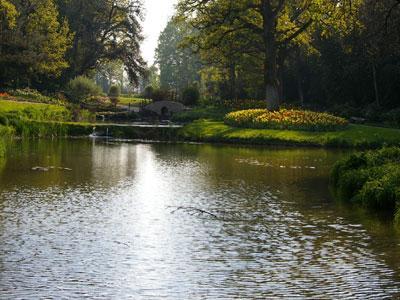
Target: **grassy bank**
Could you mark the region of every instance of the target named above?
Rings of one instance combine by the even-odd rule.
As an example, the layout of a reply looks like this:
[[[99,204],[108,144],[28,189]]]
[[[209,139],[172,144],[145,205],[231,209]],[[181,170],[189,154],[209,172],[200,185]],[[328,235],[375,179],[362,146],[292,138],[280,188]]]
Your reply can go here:
[[[4,100],[0,100],[0,116],[11,119],[15,118],[20,119],[40,120],[53,121],[63,121],[70,120],[72,116],[71,113],[65,106],[49,104],[39,103],[24,102]]]
[[[57,136],[64,135],[64,131],[60,125],[52,125],[56,123],[69,122],[76,118],[81,119],[86,119],[90,118],[90,114],[85,110],[71,108],[61,105],[38,103],[4,100],[0,100],[0,136],[11,136],[30,137],[53,136]]]
[[[390,146],[400,145],[400,130],[359,125],[351,125],[346,129],[341,131],[325,132],[314,132],[264,129],[242,129],[230,127],[222,122],[216,121],[199,120],[189,124],[182,128],[166,127],[139,127],[131,126],[69,122],[57,122],[27,121],[22,128],[25,128],[24,135],[37,137],[60,136],[87,136],[93,132],[93,127],[96,127],[96,131],[105,135],[108,129],[109,136],[118,138],[155,140],[208,142],[215,143],[226,143],[268,145],[308,146],[325,147],[348,148],[377,148],[385,145]]]
[[[400,146],[400,130],[360,125],[350,125],[344,130],[321,132],[315,132],[288,130],[237,128],[224,124],[221,119],[227,111],[213,108],[199,108],[194,110],[180,114],[179,119],[189,122],[198,118],[203,115],[209,117],[211,113],[215,120],[198,120],[191,123],[182,128],[153,128],[114,126],[101,124],[96,126],[105,132],[109,128],[109,135],[117,138],[171,140],[246,144],[267,145],[284,145],[301,146],[371,148],[377,148],[385,145]],[[93,123],[83,123],[71,122],[73,117],[71,111],[63,106],[57,105],[0,100],[0,132],[1,136],[13,135],[30,137],[79,136],[87,136],[93,132]]]
[[[309,146],[332,147],[376,148],[385,145],[400,145],[400,130],[396,129],[385,128],[357,125],[351,125],[345,130],[329,132],[313,132],[265,129],[243,129],[231,127],[220,121],[198,120],[184,127],[180,133],[183,139],[193,141],[231,143],[268,145],[290,145]]]
[[[129,126],[114,124],[101,124],[73,122],[54,122],[30,121],[26,125],[27,131],[25,136],[34,137],[87,137],[95,131],[99,136],[108,136],[113,138],[132,139],[154,140],[163,141],[176,141],[179,137],[179,130],[182,128],[172,127],[151,127]]]
[[[338,199],[363,206],[373,211],[386,211],[390,213],[400,222],[400,214],[399,210],[400,204],[400,148],[393,148],[386,148],[376,151],[371,151],[354,154],[348,158],[338,162],[334,167],[332,172],[331,179],[332,184],[335,195]]]

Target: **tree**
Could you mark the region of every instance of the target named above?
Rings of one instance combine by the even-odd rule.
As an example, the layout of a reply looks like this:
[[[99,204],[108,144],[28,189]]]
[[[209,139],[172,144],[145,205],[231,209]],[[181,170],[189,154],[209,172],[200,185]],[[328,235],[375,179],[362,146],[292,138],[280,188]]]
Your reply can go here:
[[[114,61],[106,61],[99,63],[96,69],[96,83],[101,86],[105,92],[109,91],[110,87],[115,84],[117,84],[123,88],[124,84],[124,68],[123,64],[119,59]]]
[[[142,5],[140,0],[98,0],[94,1],[80,0],[57,0],[60,7],[61,14],[68,18],[71,29],[75,32],[75,36],[72,47],[68,54],[68,60],[71,66],[65,76],[71,78],[77,75],[87,74],[88,71],[94,69],[104,61],[109,61],[118,60],[122,61],[126,71],[132,83],[138,83],[140,75],[144,70],[144,62],[140,54],[140,44],[143,39],[141,32]]]
[[[361,20],[363,25],[363,29],[357,37],[356,41],[357,45],[363,47],[364,55],[367,59],[370,66],[372,77],[374,90],[375,102],[377,106],[381,105],[381,98],[379,86],[379,70],[389,64],[400,56],[400,0],[384,0],[380,1],[366,0],[361,11]]]
[[[16,23],[16,19],[18,15],[18,13],[14,5],[10,1],[6,0],[0,0],[0,37],[3,31],[3,27],[7,28],[11,28],[15,27]]]
[[[185,37],[189,35],[188,26],[187,24],[170,20],[165,28],[160,35],[156,52],[156,60],[160,70],[160,87],[173,90],[181,96],[184,89],[190,86],[195,82],[200,80],[199,72],[200,68],[199,59],[197,55],[191,51],[190,47],[182,47]]]
[[[277,109],[280,103],[279,90],[280,83],[279,78],[279,69],[294,46],[302,44],[311,46],[312,33],[319,30],[323,36],[335,30],[346,31],[354,24],[353,19],[357,14],[361,0],[312,0],[306,1],[284,0],[181,0],[178,5],[179,15],[190,23],[197,31],[197,40],[201,49],[205,50],[215,48],[232,33],[243,37],[241,47],[250,53],[259,51],[263,56],[265,96],[269,109]]]
[[[140,77],[139,91],[144,94],[146,98],[151,98],[152,90],[160,88],[160,80],[159,71],[156,65],[154,64],[150,67],[146,67],[144,72],[141,78]]]
[[[12,6],[7,6],[8,16],[14,16],[10,19],[8,27],[3,27],[0,37],[0,68],[2,71],[0,74],[0,83],[5,84],[11,84],[15,86],[22,85],[30,85],[32,80],[38,80],[45,78],[54,78],[60,75],[63,70],[69,66],[65,58],[65,54],[71,43],[71,36],[67,21],[61,21],[56,6],[52,0],[41,0],[23,1],[17,0],[12,2],[18,13],[13,10]],[[2,1],[3,8],[6,2]]]

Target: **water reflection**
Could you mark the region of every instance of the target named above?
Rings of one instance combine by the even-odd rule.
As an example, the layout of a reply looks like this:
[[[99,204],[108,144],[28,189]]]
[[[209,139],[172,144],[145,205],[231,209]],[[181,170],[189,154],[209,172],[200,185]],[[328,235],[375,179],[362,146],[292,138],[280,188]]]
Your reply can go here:
[[[363,218],[362,214],[333,202],[329,196],[327,185],[327,173],[332,163],[345,153],[320,150],[270,149],[199,145],[154,145],[108,144],[101,142],[57,140],[15,143],[0,176],[0,291],[3,298],[73,298],[128,299],[167,298],[171,299],[206,298],[216,299],[315,298],[383,299],[400,297],[399,262],[400,236],[381,220]],[[220,220],[190,215],[181,210],[171,215],[171,207],[189,206],[236,218]],[[56,169],[48,172],[34,172],[29,169],[36,165],[47,166],[51,165],[72,168],[71,173]]]

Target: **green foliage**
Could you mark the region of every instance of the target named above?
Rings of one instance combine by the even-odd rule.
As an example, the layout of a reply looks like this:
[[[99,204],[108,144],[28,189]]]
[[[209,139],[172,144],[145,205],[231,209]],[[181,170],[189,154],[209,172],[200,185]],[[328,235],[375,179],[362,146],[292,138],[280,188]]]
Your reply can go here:
[[[220,0],[213,1],[193,0],[181,0],[178,5],[178,20],[183,20],[196,29],[188,39],[188,43],[200,51],[201,57],[210,65],[223,71],[229,77],[223,81],[230,91],[231,97],[237,96],[236,85],[238,72],[246,73],[245,69],[249,56],[254,57],[258,65],[262,65],[262,72],[259,73],[263,81],[264,96],[268,103],[268,108],[277,109],[280,103],[278,69],[282,68],[291,53],[299,48],[303,48],[310,52],[316,52],[313,42],[314,35],[326,37],[333,35],[343,36],[352,29],[358,27],[359,23],[357,19],[358,13],[362,0],[346,0],[340,1],[340,6],[336,1],[326,0],[294,1],[289,0],[277,1],[254,1],[240,0],[236,1]]]
[[[225,123],[232,126],[246,128],[295,130],[316,131],[328,131],[344,129],[349,124],[345,119],[333,116],[326,113],[321,113],[309,111],[293,110],[282,109],[279,111],[269,111],[265,109],[253,109],[251,110],[245,110],[233,112],[226,115],[225,119]]]
[[[364,109],[364,115],[366,119],[372,122],[378,122],[382,121],[383,112],[381,107],[376,103],[370,103],[372,104],[368,104]]]
[[[3,140],[1,138],[0,140],[0,159],[1,159],[5,156],[6,150],[5,144]]]
[[[38,91],[34,89],[26,88],[24,89],[20,89],[10,90],[9,89],[8,94],[14,97],[19,101],[23,100],[31,102],[41,103],[56,104],[62,104],[62,101],[58,99],[52,97],[46,96],[42,94]]]
[[[395,214],[400,205],[400,148],[384,148],[378,151],[372,151],[354,154],[348,158],[338,162],[334,167],[331,175],[331,179],[334,190],[337,197],[342,200],[360,204],[370,209],[383,210],[388,210]]]
[[[143,93],[143,97],[147,99],[151,99],[154,91],[154,88],[151,86],[147,86],[144,91]]]
[[[112,61],[101,61],[96,68],[95,80],[97,85],[101,86],[103,91],[109,91],[112,85],[116,82],[123,90],[124,84],[124,69],[122,61],[118,60]]]
[[[65,59],[65,55],[71,44],[71,36],[68,24],[60,18],[58,10],[53,0],[33,0],[31,1],[12,1],[18,10],[18,14],[16,18],[15,26],[2,30],[0,38],[0,47],[1,51],[0,62],[0,69],[4,70],[0,74],[0,83],[16,86],[27,85],[33,80],[39,81],[44,78],[52,78],[60,76],[62,71],[68,67],[68,63]]]
[[[139,77],[144,70],[144,62],[140,54],[140,46],[143,39],[140,21],[143,12],[142,3],[138,0],[125,1],[125,0],[120,1],[98,0],[94,1],[74,0],[56,0],[58,4],[61,15],[67,18],[71,29],[75,33],[72,49],[68,52],[67,59],[70,66],[67,73],[68,78],[73,78],[78,75],[85,74],[90,70],[94,69],[100,64],[105,61],[113,61],[118,60],[122,62],[131,81],[138,83]]]
[[[383,118],[388,125],[396,127],[400,127],[400,108],[398,108],[389,111],[383,115]]]
[[[172,117],[172,121],[175,122],[183,123],[187,123],[202,119],[217,120],[222,121],[227,112],[227,110],[223,108],[211,106],[207,106],[209,107],[197,107],[190,110],[174,114]]]
[[[108,94],[110,98],[112,103],[116,106],[118,104],[120,93],[120,87],[115,85],[112,85],[109,90],[109,92]]]
[[[96,96],[101,94],[101,90],[99,86],[96,85],[93,81],[86,77],[82,76],[79,76],[74,79],[73,79],[68,83],[66,93],[70,101],[75,103],[79,103],[92,96]]]
[[[190,48],[181,46],[187,36],[189,36],[191,32],[190,26],[184,22],[177,22],[170,20],[165,28],[161,33],[159,37],[158,46],[156,50],[156,60],[160,68],[160,86],[167,89],[176,90],[185,103],[185,94],[186,88],[194,83],[199,81],[200,78],[199,73],[200,67],[198,54],[193,53]]]
[[[162,101],[166,101],[170,100],[170,93],[167,89],[161,88],[157,89],[154,89],[152,93],[151,99],[155,102]]]
[[[16,19],[18,15],[17,9],[16,8],[13,3],[7,0],[0,0],[0,26],[4,26],[8,28],[14,28],[16,25]]]
[[[183,103],[188,106],[194,106],[198,103],[200,96],[199,90],[198,87],[193,85],[193,86],[188,87],[183,90],[182,97]]]

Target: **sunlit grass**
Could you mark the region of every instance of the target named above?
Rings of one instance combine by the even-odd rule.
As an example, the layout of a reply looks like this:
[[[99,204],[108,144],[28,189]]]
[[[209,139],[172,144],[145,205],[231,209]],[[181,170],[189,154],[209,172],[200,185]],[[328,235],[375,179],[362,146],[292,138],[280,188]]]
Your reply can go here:
[[[200,120],[186,126],[182,131],[184,138],[195,141],[218,142],[235,143],[258,144],[298,145],[320,146],[343,147],[363,147],[367,148],[385,145],[400,145],[400,130],[396,129],[384,128],[360,125],[350,125],[345,129],[341,131],[325,132],[313,132],[289,130],[259,129],[244,129],[231,127],[219,121]]]
[[[0,99],[0,112],[21,111],[29,109],[32,110],[44,110],[61,111],[65,111],[66,108],[64,106],[49,104],[40,103],[24,102],[17,101],[3,100]]]
[[[134,97],[120,96],[119,99],[119,104],[122,105],[127,105],[136,106],[145,105],[151,103],[152,101],[148,99],[146,99]]]

